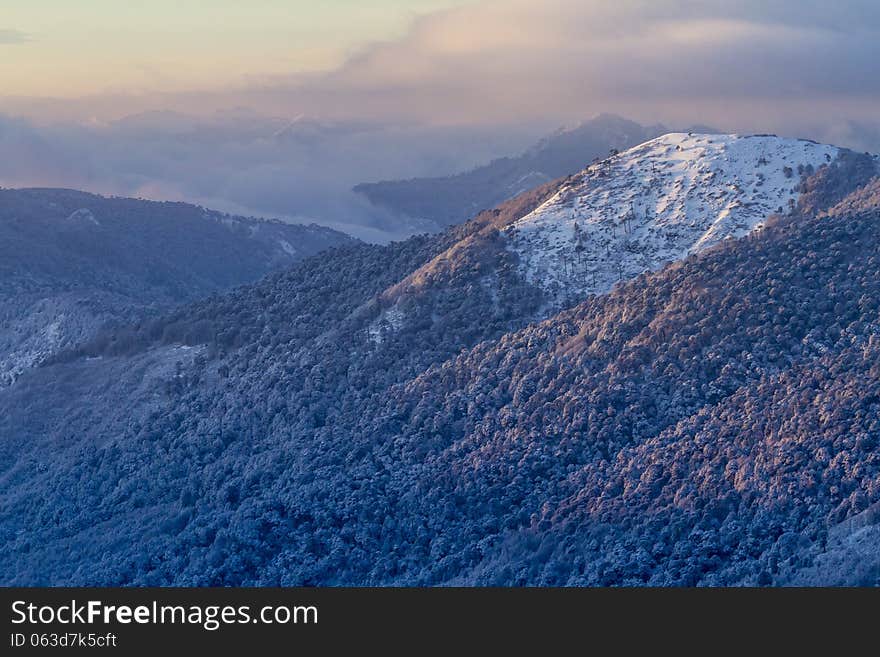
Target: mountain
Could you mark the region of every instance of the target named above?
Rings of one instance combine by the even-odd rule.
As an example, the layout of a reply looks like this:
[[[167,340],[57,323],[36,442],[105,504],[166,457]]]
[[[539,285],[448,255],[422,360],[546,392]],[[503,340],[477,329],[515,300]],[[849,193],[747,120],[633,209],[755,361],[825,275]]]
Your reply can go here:
[[[623,150],[663,133],[663,127],[646,127],[613,115],[603,114],[574,128],[561,130],[540,142],[519,156],[501,158],[467,172],[449,176],[359,184],[353,190],[363,195],[374,204],[408,216],[432,221],[441,226],[457,224],[537,186],[581,170],[596,157],[606,157],[611,149]]]
[[[870,556],[880,498],[878,337],[880,333],[880,217],[876,160],[847,151],[769,137],[672,135],[530,191],[445,232],[386,245],[346,244],[241,287],[126,326],[116,326],[28,371],[0,393],[0,579],[3,584],[473,584],[670,585],[695,584],[876,583],[876,561]],[[626,233],[645,250],[670,243],[642,273],[629,263],[609,292],[521,256],[529,238],[541,263],[570,246],[545,239],[551,217],[596,228],[580,255],[602,261],[601,227],[620,223],[619,209],[649,195],[626,192],[653,177],[654,211]],[[607,217],[595,199],[608,197]]]
[[[761,228],[770,216],[787,214],[802,204],[807,214],[817,214],[830,203],[840,201],[847,192],[865,185],[876,174],[877,160],[873,157],[805,140],[785,139],[770,135],[741,136],[670,133],[593,164],[578,174],[555,181],[518,198],[529,199],[529,205],[511,201],[506,211],[496,210],[481,214],[474,223],[485,225],[478,239],[458,242],[385,296],[390,303],[420,287],[416,281],[431,280],[446,286],[468,267],[479,267],[484,284],[509,268],[530,287],[538,290],[543,303],[532,319],[539,319],[584,299],[587,295],[607,293],[614,285],[706,249],[726,239],[739,238]],[[493,250],[502,255],[490,262],[487,256]]]
[[[613,284],[712,246],[723,239],[740,237],[760,227],[771,214],[784,214],[796,206],[802,177],[837,159],[840,149],[804,140],[781,139],[773,136],[679,134],[668,134],[593,165],[567,183],[546,203],[510,226],[506,233],[530,281],[535,281],[551,294],[582,298],[588,294],[608,292]]]
[[[0,387],[12,383],[22,372],[62,349],[89,338],[107,322],[129,322],[175,304],[191,301],[257,279],[272,269],[283,267],[326,248],[351,241],[346,235],[316,226],[300,226],[231,216],[180,203],[162,203],[120,198],[109,198],[62,189],[1,189],[0,194],[0,340]]]

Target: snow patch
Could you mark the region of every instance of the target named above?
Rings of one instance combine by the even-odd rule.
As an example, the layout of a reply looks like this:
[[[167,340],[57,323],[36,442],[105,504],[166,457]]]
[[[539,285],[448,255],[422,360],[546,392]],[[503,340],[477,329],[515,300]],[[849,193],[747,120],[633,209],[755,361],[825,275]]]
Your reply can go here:
[[[99,226],[100,222],[95,217],[89,208],[82,208],[75,211],[68,216],[66,220],[68,222],[75,222],[88,223]]]
[[[384,341],[384,335],[388,332],[394,332],[399,330],[403,327],[406,317],[404,312],[396,304],[390,308],[381,312],[379,316],[368,326],[367,331],[369,339],[374,343],[378,345]]]
[[[279,244],[284,252],[288,255],[296,257],[297,253],[295,249],[288,241],[283,239],[279,239]]]
[[[784,139],[769,135],[747,136],[673,133],[654,139],[589,167],[541,206],[506,229],[509,247],[517,254],[526,279],[548,292],[555,306],[596,293],[605,293],[616,283],[706,249],[725,239],[741,237],[762,226],[768,215],[788,213],[797,202],[801,177],[836,159],[840,149],[804,140]]]
[[[70,340],[65,331],[65,315],[61,314],[54,317],[47,323],[40,325],[43,321],[43,313],[38,310],[35,314],[6,326],[0,326],[0,379],[0,388],[11,385],[27,370],[35,366],[64,347]]]

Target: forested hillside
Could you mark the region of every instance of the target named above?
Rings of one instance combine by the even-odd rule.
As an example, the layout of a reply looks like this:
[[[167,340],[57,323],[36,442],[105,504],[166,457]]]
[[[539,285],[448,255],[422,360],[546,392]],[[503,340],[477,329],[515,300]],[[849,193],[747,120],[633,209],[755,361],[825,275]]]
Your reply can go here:
[[[302,226],[231,216],[180,203],[158,203],[134,199],[108,198],[70,190],[50,189],[0,190],[0,387],[10,384],[24,371],[61,350],[87,340],[105,325],[128,323],[170,307],[257,280],[271,270],[283,267],[331,246],[354,241],[341,233],[316,226]]]
[[[81,349],[69,350],[0,393],[0,544],[0,581],[7,584],[692,584],[877,583],[877,563],[862,559],[858,568],[828,568],[851,554],[854,532],[870,531],[880,497],[880,258],[880,213],[874,204],[876,182],[850,176],[849,188],[842,192],[832,164],[804,188],[800,212],[769,220],[763,229],[640,276],[539,322],[547,293],[526,279],[501,230],[529,214],[559,188],[550,186],[437,237],[425,236],[387,246],[351,245],[308,260],[262,281],[128,328],[106,332]]]

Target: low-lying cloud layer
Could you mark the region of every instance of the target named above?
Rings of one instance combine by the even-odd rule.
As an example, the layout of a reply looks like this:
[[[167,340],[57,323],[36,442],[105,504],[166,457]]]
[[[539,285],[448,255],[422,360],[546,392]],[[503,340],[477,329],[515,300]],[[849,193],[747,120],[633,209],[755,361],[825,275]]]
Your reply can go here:
[[[0,186],[13,187],[44,186],[74,188],[106,194],[192,202],[234,213],[275,217],[329,225],[364,239],[384,240],[435,228],[387,214],[350,190],[357,183],[382,179],[437,174],[467,168],[495,156],[520,150],[538,135],[528,129],[445,128],[277,119],[242,111],[222,113],[206,118],[166,112],[146,113],[107,124],[79,125],[70,123],[41,126],[24,120],[0,117]]]

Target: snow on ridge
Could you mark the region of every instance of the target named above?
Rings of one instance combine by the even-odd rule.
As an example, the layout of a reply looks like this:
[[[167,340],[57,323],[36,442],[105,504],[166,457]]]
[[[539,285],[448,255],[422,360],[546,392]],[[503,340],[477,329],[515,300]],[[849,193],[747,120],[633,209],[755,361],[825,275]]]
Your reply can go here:
[[[840,149],[806,140],[785,139],[770,135],[752,136],[670,133],[649,141],[589,167],[537,209],[506,228],[509,246],[518,256],[526,278],[550,294],[553,306],[594,293],[606,293],[614,284],[705,249],[727,238],[739,238],[762,226],[768,215],[788,212],[797,201],[800,178],[837,158]]]
[[[81,208],[71,213],[66,220],[68,222],[86,222],[95,225],[100,225],[99,221],[95,217],[91,210],[87,208]]]
[[[296,256],[297,252],[295,248],[288,241],[284,239],[279,239],[278,241],[281,248],[286,254],[292,256]]]

